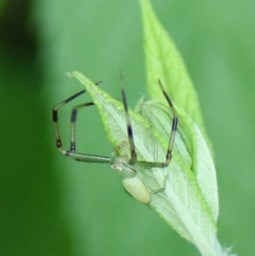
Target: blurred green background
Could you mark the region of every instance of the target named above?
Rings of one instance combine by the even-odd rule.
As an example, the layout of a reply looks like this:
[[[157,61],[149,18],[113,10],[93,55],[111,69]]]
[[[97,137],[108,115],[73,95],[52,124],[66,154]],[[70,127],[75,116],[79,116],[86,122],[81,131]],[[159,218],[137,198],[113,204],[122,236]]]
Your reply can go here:
[[[75,0],[50,0],[38,1],[0,0],[0,114],[1,118],[0,133],[1,138],[0,161],[0,256],[7,256],[43,256],[60,255],[64,256],[139,255],[199,255],[194,247],[182,239],[151,210],[135,201],[124,193],[120,181],[107,165],[77,163],[60,155],[56,150],[51,117],[51,106],[82,88],[79,84],[63,74],[67,71],[79,70],[94,81],[103,80],[103,89],[120,99],[118,73],[122,69],[126,79],[129,104],[133,107],[146,90],[146,78],[143,53],[143,37],[139,1]],[[154,0],[153,4],[157,15],[176,43],[187,65],[199,96],[207,129],[215,150],[220,197],[219,239],[224,245],[232,245],[240,255],[253,255],[255,250],[254,236],[255,232],[254,168],[255,140],[254,136],[255,124],[254,106],[255,84],[255,14],[255,4],[254,0],[238,1],[204,1]],[[105,136],[102,126],[95,110],[91,109],[80,113],[78,148],[87,152],[111,155],[112,149]],[[61,124],[65,145],[68,145],[68,135],[70,107],[66,107],[61,113]]]

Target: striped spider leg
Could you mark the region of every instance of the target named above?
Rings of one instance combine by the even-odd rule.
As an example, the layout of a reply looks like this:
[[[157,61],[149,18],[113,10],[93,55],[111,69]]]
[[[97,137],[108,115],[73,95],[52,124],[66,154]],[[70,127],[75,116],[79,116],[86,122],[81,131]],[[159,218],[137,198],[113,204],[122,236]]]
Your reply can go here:
[[[65,156],[70,157],[75,160],[78,161],[86,162],[99,163],[110,163],[112,158],[103,156],[91,154],[77,152],[76,149],[75,132],[77,116],[78,111],[79,109],[87,107],[92,106],[95,104],[93,102],[89,102],[81,104],[76,106],[72,109],[71,120],[71,130],[70,149],[68,150],[64,149],[62,145],[62,140],[60,134],[58,119],[58,115],[59,109],[66,105],[66,104],[70,102],[81,95],[86,92],[85,89],[83,89],[70,97],[59,103],[53,108],[52,112],[52,116],[53,120],[56,139],[56,145],[60,152]]]
[[[138,162],[143,163],[152,168],[154,167],[161,168],[167,167],[169,165],[172,158],[172,153],[176,131],[177,131],[178,119],[177,113],[171,100],[164,89],[162,84],[160,80],[158,80],[158,82],[163,94],[166,99],[169,106],[173,114],[173,118],[172,123],[170,135],[167,152],[166,153],[166,158],[165,162],[156,162],[140,161]],[[127,130],[130,149],[130,152],[131,158],[129,162],[130,165],[135,164],[137,161],[137,157],[133,135],[133,131],[129,116],[127,102],[125,92],[123,89],[121,91],[125,114],[126,118],[127,126]]]

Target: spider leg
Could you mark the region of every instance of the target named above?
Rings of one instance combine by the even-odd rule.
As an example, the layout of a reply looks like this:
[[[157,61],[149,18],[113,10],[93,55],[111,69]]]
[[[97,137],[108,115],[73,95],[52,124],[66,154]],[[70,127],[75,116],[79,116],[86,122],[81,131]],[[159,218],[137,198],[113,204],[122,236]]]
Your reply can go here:
[[[173,114],[173,117],[171,130],[168,147],[167,151],[166,156],[165,166],[168,166],[170,163],[172,157],[172,153],[174,142],[175,135],[177,130],[178,122],[178,116],[173,104],[170,98],[167,94],[163,87],[163,86],[160,80],[158,80],[159,86],[160,86],[163,93]]]
[[[176,131],[177,131],[178,119],[177,113],[171,100],[164,89],[160,80],[158,80],[158,82],[163,94],[164,95],[173,114],[173,118],[172,123],[170,135],[168,146],[166,154],[166,158],[165,162],[156,162],[142,161],[138,161],[138,162],[148,166],[150,168],[162,168],[166,167],[170,164],[172,157],[172,153]],[[128,111],[127,102],[125,92],[123,88],[121,91],[123,104],[126,118],[128,138],[130,147],[131,158],[129,162],[131,164],[135,164],[137,161],[137,155],[135,149],[135,145],[133,136],[133,132],[130,117]],[[122,77],[121,75],[121,79],[123,79]]]
[[[111,158],[92,154],[82,153],[76,152],[75,131],[77,116],[78,110],[83,107],[87,107],[95,104],[92,102],[88,102],[83,104],[77,105],[77,106],[73,108],[71,116],[71,135],[70,150],[67,150],[63,148],[62,144],[62,140],[60,134],[58,113],[60,108],[61,108],[71,101],[78,97],[84,93],[85,93],[85,89],[80,91],[56,105],[53,109],[52,112],[52,116],[53,120],[56,139],[56,145],[60,152],[64,155],[73,159],[77,161],[89,162],[100,163],[109,163],[111,160]]]
[[[71,117],[71,124],[70,143],[70,150],[71,152],[75,152],[76,150],[76,126],[78,110],[84,107],[92,106],[95,104],[92,102],[86,102],[88,103],[83,103],[74,107],[72,110]]]
[[[80,91],[66,99],[62,101],[55,106],[53,107],[52,112],[52,118],[54,126],[55,135],[56,139],[56,145],[59,150],[63,153],[64,153],[64,149],[62,147],[62,140],[60,134],[58,119],[58,112],[60,108],[61,108],[68,103],[78,97],[84,93],[85,93],[85,89],[84,89]]]
[[[130,118],[128,111],[128,109],[126,97],[124,89],[122,88],[121,90],[122,98],[125,114],[127,126],[127,130],[129,143],[130,147],[130,152],[131,158],[129,162],[131,164],[135,164],[137,161],[137,153],[136,155],[134,140],[133,135],[133,131]]]

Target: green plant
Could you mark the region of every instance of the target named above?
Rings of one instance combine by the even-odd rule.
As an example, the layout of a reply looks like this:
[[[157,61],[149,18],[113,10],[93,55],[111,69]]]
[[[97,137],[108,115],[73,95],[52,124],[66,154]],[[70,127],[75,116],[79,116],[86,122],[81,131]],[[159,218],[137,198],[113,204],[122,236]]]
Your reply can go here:
[[[222,248],[216,236],[219,207],[218,206],[218,193],[216,175],[209,140],[206,135],[196,94],[183,62],[173,43],[156,18],[148,0],[141,0],[142,5],[145,35],[145,49],[148,83],[148,87],[152,100],[148,102],[141,100],[134,112],[130,112],[138,158],[144,161],[153,162],[158,161],[163,162],[168,143],[169,131],[172,116],[157,83],[158,78],[162,81],[165,89],[170,96],[176,107],[180,122],[175,142],[172,160],[169,166],[164,168],[155,168],[145,163],[129,166],[128,158],[130,149],[127,142],[126,119],[122,103],[114,99],[96,86],[88,79],[78,72],[73,72],[69,75],[76,78],[83,84],[90,95],[100,114],[108,136],[110,140],[116,149],[114,160],[114,169],[124,176],[124,179],[129,178],[129,170],[135,169],[135,177],[143,184],[150,194],[150,198],[147,203],[153,208],[183,237],[194,244],[202,255],[210,256],[219,255],[231,255],[228,249]],[[144,191],[137,189],[132,195],[142,194]],[[116,159],[122,164],[116,167]],[[128,167],[123,169],[123,164]]]

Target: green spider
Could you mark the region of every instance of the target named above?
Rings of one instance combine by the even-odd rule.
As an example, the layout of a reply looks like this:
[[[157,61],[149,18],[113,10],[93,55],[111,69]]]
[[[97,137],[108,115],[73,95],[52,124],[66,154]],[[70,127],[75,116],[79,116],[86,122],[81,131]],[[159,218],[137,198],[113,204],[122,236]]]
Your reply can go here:
[[[164,89],[159,79],[158,82],[163,94],[167,101],[173,115],[171,130],[168,147],[166,154],[166,158],[165,162],[155,162],[141,161],[137,160],[137,156],[133,134],[133,131],[128,109],[126,97],[124,89],[121,89],[121,93],[127,127],[128,142],[130,149],[130,154],[131,158],[127,161],[120,157],[109,157],[91,154],[76,152],[76,136],[75,130],[78,110],[85,107],[93,106],[94,102],[87,102],[76,106],[72,109],[71,118],[71,129],[70,150],[63,149],[58,122],[58,112],[60,108],[81,95],[87,91],[84,89],[61,102],[54,107],[52,113],[55,132],[56,140],[56,146],[63,155],[71,158],[77,161],[96,163],[109,163],[114,171],[115,171],[124,177],[122,181],[124,187],[128,193],[141,203],[148,204],[151,199],[151,193],[142,181],[137,176],[137,172],[136,168],[137,164],[141,164],[150,168],[163,168],[168,167],[171,161],[175,135],[177,130],[178,120],[177,113],[171,100]]]

